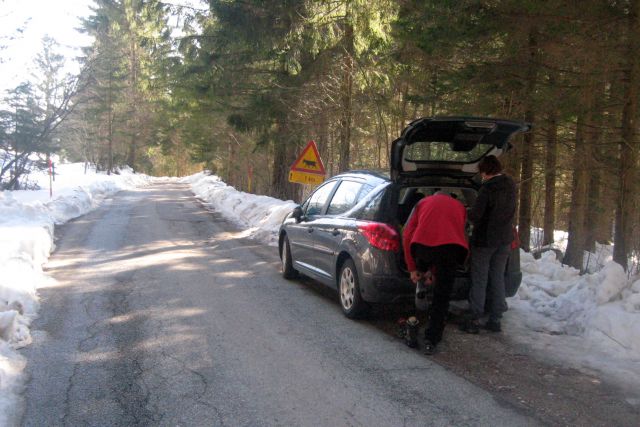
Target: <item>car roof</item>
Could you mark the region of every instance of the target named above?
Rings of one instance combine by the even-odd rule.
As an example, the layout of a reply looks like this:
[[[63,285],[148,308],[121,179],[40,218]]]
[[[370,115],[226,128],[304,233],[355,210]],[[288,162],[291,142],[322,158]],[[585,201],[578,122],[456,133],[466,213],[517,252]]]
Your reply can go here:
[[[330,179],[351,178],[365,179],[368,181],[379,181],[378,183],[390,181],[389,172],[382,170],[353,170],[341,173],[330,178]]]

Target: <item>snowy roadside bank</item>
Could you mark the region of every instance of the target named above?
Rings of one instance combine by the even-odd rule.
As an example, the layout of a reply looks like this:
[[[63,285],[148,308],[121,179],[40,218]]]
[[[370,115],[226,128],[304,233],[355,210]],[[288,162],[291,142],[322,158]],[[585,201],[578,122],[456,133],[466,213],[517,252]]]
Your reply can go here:
[[[578,270],[562,265],[556,260],[553,252],[547,252],[538,261],[529,253],[521,252],[523,282],[517,295],[508,301],[511,309],[506,315],[505,332],[514,341],[524,343],[548,356],[577,368],[595,369],[611,376],[614,381],[624,383],[640,391],[640,280],[629,281],[621,266],[603,257],[604,268],[596,273],[580,275]],[[258,239],[273,246],[277,245],[277,234],[281,221],[296,204],[292,202],[240,192],[224,183],[217,177],[200,173],[181,180],[190,184],[194,193],[228,219],[245,229],[245,236]],[[558,247],[563,247],[566,233],[558,232]]]
[[[207,203],[226,218],[245,230],[243,236],[259,240],[272,246],[277,245],[279,227],[285,217],[297,204],[292,201],[284,201],[270,197],[251,194],[239,191],[223,182],[218,176],[199,173],[179,180],[190,185],[195,195]]]
[[[0,192],[0,426],[16,424],[21,411],[20,395],[24,382],[23,372],[26,362],[17,350],[32,342],[28,326],[37,315],[38,305],[37,289],[47,285],[51,279],[41,270],[54,248],[54,226],[84,214],[97,207],[103,199],[120,191],[149,183],[153,179],[144,175],[137,175],[125,170],[116,175],[97,174],[90,169],[85,175],[83,164],[64,164],[57,167],[56,179],[53,183],[53,197],[49,197],[49,177],[44,173],[34,173],[30,178],[40,185],[41,190]]]
[[[621,266],[609,260],[599,272],[580,275],[578,270],[560,264],[551,251],[536,261],[530,254],[521,252],[521,264],[523,272],[523,282],[516,296],[509,300],[510,310],[507,314],[507,332],[514,341],[527,344],[544,356],[567,364],[572,367],[601,371],[614,382],[624,386],[634,394],[631,404],[640,405],[640,280],[629,280]]]

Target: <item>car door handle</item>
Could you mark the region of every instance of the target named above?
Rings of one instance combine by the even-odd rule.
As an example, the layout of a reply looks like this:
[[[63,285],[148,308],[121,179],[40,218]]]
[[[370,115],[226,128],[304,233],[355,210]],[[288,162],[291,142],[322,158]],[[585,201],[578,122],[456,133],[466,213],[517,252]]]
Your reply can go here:
[[[307,230],[308,233],[312,233],[314,230],[315,229],[311,227],[310,226]]]
[[[332,230],[331,234],[334,236],[338,236],[340,233],[340,231],[336,228]]]

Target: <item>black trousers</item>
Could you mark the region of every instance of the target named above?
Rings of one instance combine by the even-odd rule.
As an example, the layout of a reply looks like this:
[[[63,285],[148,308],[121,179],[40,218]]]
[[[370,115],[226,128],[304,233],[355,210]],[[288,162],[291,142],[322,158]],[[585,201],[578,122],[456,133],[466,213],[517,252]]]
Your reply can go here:
[[[441,340],[445,326],[446,318],[448,312],[451,293],[455,276],[456,267],[464,262],[468,251],[462,246],[454,244],[450,244],[432,247],[414,243],[411,247],[412,256],[419,271],[425,272],[434,267],[434,287],[435,285],[433,300],[429,312],[429,323],[425,333],[425,339],[429,341],[433,344],[438,344]]]

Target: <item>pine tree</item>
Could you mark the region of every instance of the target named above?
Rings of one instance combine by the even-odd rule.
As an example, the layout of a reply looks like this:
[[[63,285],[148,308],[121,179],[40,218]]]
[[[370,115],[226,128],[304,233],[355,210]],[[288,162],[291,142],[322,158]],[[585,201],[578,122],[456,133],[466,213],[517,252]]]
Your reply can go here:
[[[638,115],[638,100],[640,81],[640,0],[630,0],[624,10],[626,21],[625,48],[624,81],[623,108],[621,127],[620,164],[618,175],[619,185],[619,192],[617,200],[615,224],[614,255],[614,260],[622,265],[626,271],[628,264],[628,258],[632,248],[630,239],[634,235],[633,230],[636,194],[638,186],[637,182],[638,154],[639,147],[637,123]]]

